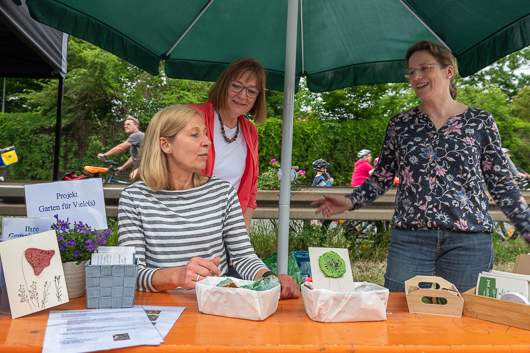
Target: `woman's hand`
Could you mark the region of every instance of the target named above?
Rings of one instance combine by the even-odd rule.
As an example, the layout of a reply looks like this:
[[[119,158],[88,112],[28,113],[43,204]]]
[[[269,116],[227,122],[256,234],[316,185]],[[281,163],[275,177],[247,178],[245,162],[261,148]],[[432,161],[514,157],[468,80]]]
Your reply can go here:
[[[353,208],[353,203],[349,198],[341,196],[336,196],[327,194],[323,194],[323,199],[316,200],[309,205],[314,206],[320,206],[315,212],[315,214],[322,213],[322,215],[328,218],[333,215],[338,214],[344,212]]]
[[[212,260],[208,260],[198,257],[193,257],[186,266],[161,269],[154,272],[152,279],[152,285],[159,291],[171,290],[180,287],[187,289],[194,289],[196,282],[209,276],[220,276],[220,271],[217,266],[221,260],[219,255]]]
[[[300,290],[300,288],[298,284],[295,279],[291,276],[286,274],[279,274],[278,278],[280,282],[281,290],[281,294],[280,299],[298,298]]]
[[[189,262],[184,268],[182,282],[180,282],[185,284],[180,286],[187,289],[191,289],[195,288],[195,283],[209,276],[220,276],[221,272],[217,266],[221,260],[219,256],[217,256],[212,260],[208,260],[198,257],[193,257]]]

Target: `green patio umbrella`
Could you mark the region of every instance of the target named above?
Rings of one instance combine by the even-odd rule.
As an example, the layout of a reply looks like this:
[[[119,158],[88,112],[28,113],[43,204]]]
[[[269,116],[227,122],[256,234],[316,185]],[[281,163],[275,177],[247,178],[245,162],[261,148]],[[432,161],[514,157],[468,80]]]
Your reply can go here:
[[[316,93],[355,85],[403,81],[404,55],[409,46],[422,39],[439,42],[451,49],[458,61],[461,76],[470,75],[508,54],[530,45],[530,0],[230,0],[26,0],[31,13],[38,21],[93,43],[155,75],[159,72],[160,61],[165,61],[165,72],[169,77],[213,81],[229,63],[238,58],[248,56],[258,59],[267,70],[267,88],[285,91],[281,163],[283,175],[289,175],[291,163],[294,93],[299,77],[306,77],[308,88]],[[279,237],[278,244],[278,268],[280,273],[287,273],[289,202],[290,178],[283,178],[280,187]]]

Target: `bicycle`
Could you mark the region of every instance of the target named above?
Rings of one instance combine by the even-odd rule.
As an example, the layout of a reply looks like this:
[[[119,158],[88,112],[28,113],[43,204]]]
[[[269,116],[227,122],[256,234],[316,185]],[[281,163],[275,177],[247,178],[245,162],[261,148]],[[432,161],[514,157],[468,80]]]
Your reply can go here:
[[[101,158],[100,159],[107,167],[88,166],[84,166],[84,171],[75,171],[64,174],[61,180],[76,180],[90,178],[101,178],[103,183],[111,183],[130,184],[129,182],[123,181],[115,178],[114,176],[116,171],[117,171],[118,163],[114,161],[109,159],[105,160]]]
[[[7,167],[18,162],[18,155],[17,157],[15,146],[11,146],[4,148],[0,149],[0,168]],[[0,181],[4,181],[4,177],[0,175]]]
[[[517,185],[520,190],[530,190],[530,178],[525,178],[517,176],[514,176],[515,182],[516,180]]]
[[[493,228],[494,226],[493,234],[495,238],[497,238],[502,241],[515,239],[519,236],[519,232],[515,230],[514,226],[509,222],[493,222]]]
[[[514,226],[509,222],[493,222],[493,228],[494,226],[493,233],[494,237],[499,239],[502,241],[513,239],[515,239],[519,236],[519,232],[515,230]],[[530,179],[517,176],[514,176],[514,180],[516,181],[518,187],[521,191],[530,190]]]

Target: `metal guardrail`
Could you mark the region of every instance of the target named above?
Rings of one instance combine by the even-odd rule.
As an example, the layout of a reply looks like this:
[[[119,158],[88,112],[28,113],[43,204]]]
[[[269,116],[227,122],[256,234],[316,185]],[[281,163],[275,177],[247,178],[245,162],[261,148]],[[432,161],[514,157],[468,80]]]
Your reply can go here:
[[[327,188],[301,187],[295,191],[291,191],[290,214],[290,219],[318,219],[314,208],[310,206],[311,202],[322,197],[323,193],[339,195],[343,196],[351,192],[352,188],[333,187]],[[334,217],[335,219],[368,220],[382,221],[391,220],[394,211],[396,187],[392,189],[368,206],[353,212],[345,212]],[[0,182],[0,216],[26,216],[24,185],[36,182]],[[257,196],[258,207],[255,211],[253,218],[258,219],[277,219],[279,210],[279,191],[267,191],[259,190]],[[106,206],[107,217],[117,217],[119,197],[124,186],[120,184],[108,184],[103,186]],[[500,209],[490,198],[490,215],[494,221],[508,221]],[[530,191],[523,191],[523,195],[530,204]]]

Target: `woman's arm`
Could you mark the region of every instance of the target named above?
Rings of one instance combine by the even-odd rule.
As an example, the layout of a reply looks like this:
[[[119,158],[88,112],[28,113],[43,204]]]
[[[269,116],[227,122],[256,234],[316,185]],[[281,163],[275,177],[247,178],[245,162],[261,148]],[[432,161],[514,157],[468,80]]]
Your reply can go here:
[[[223,240],[226,245],[231,260],[236,271],[240,274],[242,278],[253,281],[260,269],[268,269],[263,262],[258,257],[255,253],[250,241],[246,228],[238,197],[234,189],[230,187],[227,190],[226,208],[224,214]]]
[[[481,167],[488,190],[494,201],[502,210],[510,221],[512,222],[517,230],[521,232],[523,238],[530,243],[530,210],[511,174],[505,157],[502,152],[501,147],[500,138],[496,124],[491,114],[484,123],[488,126],[485,130],[487,135],[486,140],[482,147],[481,156]]]
[[[185,289],[194,289],[196,282],[210,276],[221,276],[220,269],[216,266],[222,261],[218,255],[217,257],[210,261],[199,257],[193,257],[186,266],[162,269],[158,269],[152,276],[152,285],[159,291],[165,291],[181,287]]]
[[[147,269],[145,257],[146,251],[145,240],[140,219],[141,218],[132,195],[126,188],[120,196],[118,211],[118,240],[119,246],[130,246],[135,248],[135,256],[138,262],[138,272],[136,282],[136,290],[151,292],[155,292],[158,290],[151,284],[151,279],[156,269]]]
[[[250,234],[250,228],[253,215],[254,209],[248,207],[244,210],[243,215],[246,228],[248,234]]]

